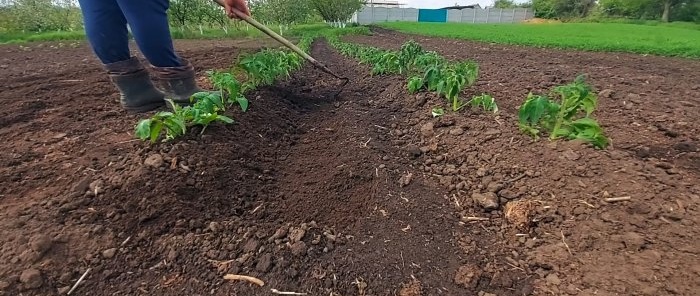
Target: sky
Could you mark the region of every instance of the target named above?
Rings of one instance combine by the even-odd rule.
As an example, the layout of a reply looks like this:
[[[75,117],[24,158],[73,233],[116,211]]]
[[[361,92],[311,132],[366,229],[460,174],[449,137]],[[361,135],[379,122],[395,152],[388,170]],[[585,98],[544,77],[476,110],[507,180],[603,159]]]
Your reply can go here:
[[[480,4],[482,8],[488,6],[493,6],[495,0],[399,0],[400,3],[407,4],[403,7],[424,8],[440,8],[457,4],[462,5]],[[527,0],[516,0],[517,3],[524,2]]]

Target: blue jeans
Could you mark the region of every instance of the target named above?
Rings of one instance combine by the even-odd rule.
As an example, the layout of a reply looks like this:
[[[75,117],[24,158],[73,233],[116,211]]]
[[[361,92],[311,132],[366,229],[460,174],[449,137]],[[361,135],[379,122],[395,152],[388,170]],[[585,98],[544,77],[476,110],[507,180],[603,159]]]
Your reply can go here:
[[[123,61],[131,58],[128,36],[127,24],[128,24],[139,48],[150,64],[157,67],[177,67],[182,65],[178,56],[174,50],[167,17],[167,10],[169,6],[169,0],[79,0],[83,16],[86,34],[95,54],[105,64]]]

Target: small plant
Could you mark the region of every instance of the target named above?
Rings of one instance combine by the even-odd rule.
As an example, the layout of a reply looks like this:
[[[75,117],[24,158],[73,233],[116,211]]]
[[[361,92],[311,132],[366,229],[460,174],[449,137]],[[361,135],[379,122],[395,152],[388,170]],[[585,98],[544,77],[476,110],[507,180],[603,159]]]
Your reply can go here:
[[[434,107],[431,111],[432,116],[435,117],[443,116],[444,114],[444,110],[442,108],[438,107]]]
[[[561,138],[572,140],[576,139],[585,141],[598,148],[607,148],[609,141],[602,129],[596,121],[590,117],[597,106],[597,98],[585,81],[584,76],[578,76],[573,83],[556,87],[551,91],[549,96],[529,94],[526,100],[520,107],[518,113],[520,130],[538,140],[542,131],[549,133],[550,140],[555,140]]]
[[[249,55],[243,56],[237,64],[237,70],[248,79],[243,84],[233,73],[227,72],[207,71],[208,77],[217,91],[195,93],[190,98],[190,105],[182,107],[168,99],[168,101],[174,111],[170,112],[159,112],[149,118],[139,121],[135,127],[135,136],[144,141],[148,140],[154,144],[159,138],[164,133],[164,141],[169,141],[185,134],[188,128],[195,126],[202,126],[201,134],[213,122],[234,123],[233,119],[221,114],[234,104],[238,104],[243,112],[247,111],[249,102],[243,94],[262,85],[268,85],[274,83],[277,78],[290,75],[291,71],[299,69],[302,65],[302,58],[295,53],[279,50],[267,49]],[[306,36],[301,39],[299,45],[303,50],[308,51],[313,41],[312,37]]]
[[[485,111],[494,112],[492,113],[497,113],[499,110],[494,98],[491,96],[487,94],[481,94],[483,95],[473,97],[468,103],[470,105],[474,108],[478,108],[480,107]]]
[[[423,83],[423,78],[416,76],[412,76],[414,77],[409,78],[407,86],[408,88],[409,93],[413,94],[418,92],[423,87],[424,81]]]
[[[412,94],[425,89],[434,92],[448,100],[453,111],[457,111],[465,105],[459,96],[464,89],[474,84],[478,76],[478,65],[470,61],[451,63],[437,53],[424,50],[415,40],[409,40],[402,45],[399,51],[389,51],[340,41],[336,36],[329,36],[330,43],[344,55],[360,59],[360,64],[368,64],[372,66],[371,75],[400,74],[408,74],[407,89]]]

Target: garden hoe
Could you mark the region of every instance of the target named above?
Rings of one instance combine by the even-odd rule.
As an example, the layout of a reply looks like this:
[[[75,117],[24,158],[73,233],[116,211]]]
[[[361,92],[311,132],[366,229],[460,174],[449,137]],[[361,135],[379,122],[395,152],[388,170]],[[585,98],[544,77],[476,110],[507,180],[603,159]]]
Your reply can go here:
[[[235,15],[239,18],[243,20],[266,34],[301,56],[303,58],[308,61],[317,68],[328,74],[329,74],[336,78],[344,81],[340,88],[341,89],[349,82],[349,78],[340,76],[336,74],[323,64],[314,58],[307,54],[295,45],[286,39],[264,25],[249,16],[234,8],[232,10]],[[213,0],[218,4],[224,8],[223,0]]]

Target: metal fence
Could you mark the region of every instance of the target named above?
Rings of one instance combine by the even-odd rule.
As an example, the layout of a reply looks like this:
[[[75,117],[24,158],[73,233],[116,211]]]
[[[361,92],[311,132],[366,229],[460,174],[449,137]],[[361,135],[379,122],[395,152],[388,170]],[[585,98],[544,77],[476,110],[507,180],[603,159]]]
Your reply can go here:
[[[514,23],[519,22],[533,18],[534,14],[532,10],[524,8],[508,9],[489,8],[483,9],[479,8],[475,9],[426,9],[369,7],[366,6],[354,15],[352,21],[361,24],[368,24],[382,22],[407,21],[408,22],[450,22],[473,23]]]

